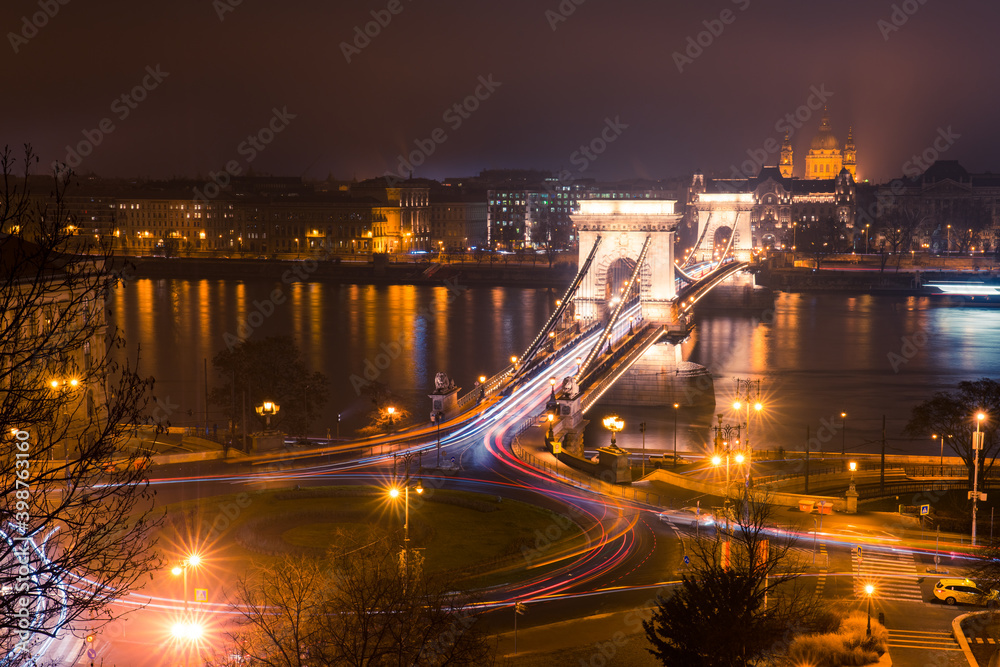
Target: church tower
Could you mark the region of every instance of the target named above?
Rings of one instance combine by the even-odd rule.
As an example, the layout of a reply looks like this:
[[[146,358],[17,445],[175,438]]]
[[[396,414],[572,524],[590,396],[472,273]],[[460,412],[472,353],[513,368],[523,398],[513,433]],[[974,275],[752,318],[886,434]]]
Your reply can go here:
[[[849,127],[847,138],[843,152],[843,168],[847,169],[855,181],[857,180],[856,165],[857,156],[856,155],[856,147],[853,138],[853,128]]]
[[[793,151],[789,135],[786,131],[784,141],[781,147],[780,160],[780,164],[779,166],[782,177],[787,178],[791,178],[793,174]]]
[[[833,134],[826,106],[825,106],[819,130],[812,140],[809,152],[806,157],[806,179],[834,179],[843,167],[844,159],[844,154],[841,150],[839,142]]]

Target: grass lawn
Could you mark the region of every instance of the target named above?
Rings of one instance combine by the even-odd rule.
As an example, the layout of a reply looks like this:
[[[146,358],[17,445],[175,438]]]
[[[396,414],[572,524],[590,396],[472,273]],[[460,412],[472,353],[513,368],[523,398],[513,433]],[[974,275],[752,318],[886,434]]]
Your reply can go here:
[[[253,561],[264,561],[290,552],[319,555],[331,545],[337,530],[363,532],[369,525],[399,531],[403,523],[403,498],[389,499],[382,489],[371,487],[315,487],[298,490],[271,490],[190,501],[169,506],[167,520],[160,532],[162,546],[198,544],[214,558],[227,560],[229,572],[245,571]],[[547,510],[507,498],[497,503],[497,496],[429,488],[423,496],[410,492],[410,545],[422,550],[426,572],[454,576],[456,587],[473,588],[517,581],[564,564],[558,562],[530,570],[521,550],[535,548],[538,533],[558,538],[557,544],[544,555],[581,550],[588,542],[579,526]],[[187,546],[175,548],[183,553]]]

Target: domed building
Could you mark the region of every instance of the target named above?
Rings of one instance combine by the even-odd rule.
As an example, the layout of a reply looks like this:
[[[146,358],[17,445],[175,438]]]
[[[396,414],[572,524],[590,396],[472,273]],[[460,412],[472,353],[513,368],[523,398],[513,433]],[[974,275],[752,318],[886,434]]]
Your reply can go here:
[[[826,106],[824,107],[823,116],[817,133],[812,140],[809,151],[806,157],[805,179],[811,180],[830,179],[835,179],[843,168],[851,174],[852,178],[856,179],[856,148],[853,141],[852,128],[848,130],[847,140],[842,149],[837,138],[832,131]],[[791,157],[789,153],[787,169],[791,172]]]

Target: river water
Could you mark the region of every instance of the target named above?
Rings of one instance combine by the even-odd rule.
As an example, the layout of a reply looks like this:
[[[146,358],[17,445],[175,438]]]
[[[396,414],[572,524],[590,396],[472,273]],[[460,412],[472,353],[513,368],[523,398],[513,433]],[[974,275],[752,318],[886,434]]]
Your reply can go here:
[[[216,382],[210,359],[234,336],[291,335],[310,366],[329,376],[332,393],[326,416],[313,427],[318,436],[337,429],[337,412],[342,413],[342,436],[363,425],[370,404],[360,392],[367,378],[388,384],[402,405],[420,419],[426,418],[435,372],[445,371],[462,387],[470,390],[477,375],[494,373],[525,348],[550,314],[559,295],[552,290],[450,286],[345,286],[316,283],[286,285],[270,280],[137,279],[115,292],[110,305],[134,356],[136,344],[141,346],[143,372],[156,378],[155,393],[174,426],[204,424],[204,359],[209,359],[209,384]],[[924,297],[778,293],[773,309],[757,312],[698,312],[695,334],[682,346],[685,358],[708,367],[715,378],[716,408],[726,424],[741,421],[731,408],[737,378],[761,379],[762,412],[751,417],[751,435],[755,447],[802,449],[807,430],[824,451],[880,451],[882,416],[886,417],[887,453],[939,453],[934,441],[908,441],[900,435],[914,405],[938,391],[952,388],[961,380],[1000,376],[1000,309],[956,306]],[[651,451],[672,449],[676,417],[678,451],[704,451],[714,416],[705,410],[598,405],[588,416],[595,421],[615,410],[627,421],[618,444],[640,447],[639,422],[647,422],[646,447]],[[208,421],[223,430],[227,418],[211,407]],[[592,428],[587,436],[592,447],[602,435]],[[844,432],[841,411],[848,414]]]

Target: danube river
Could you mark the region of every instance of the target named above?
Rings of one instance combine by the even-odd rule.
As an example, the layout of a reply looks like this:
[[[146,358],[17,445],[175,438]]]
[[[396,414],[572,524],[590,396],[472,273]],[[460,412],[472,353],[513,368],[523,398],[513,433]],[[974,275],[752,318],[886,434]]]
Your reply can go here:
[[[204,360],[209,359],[209,384],[216,382],[210,359],[238,336],[291,335],[309,365],[330,377],[331,397],[325,418],[313,428],[317,436],[336,431],[338,412],[342,414],[341,436],[363,425],[370,404],[361,392],[367,380],[386,383],[414,418],[426,419],[436,371],[445,371],[466,391],[480,374],[491,375],[524,350],[550,313],[559,294],[543,289],[330,285],[319,283],[285,285],[268,280],[137,279],[114,293],[110,306],[134,356],[137,343],[142,349],[142,371],[156,379],[155,392],[174,426],[204,424]],[[1000,378],[1000,309],[949,306],[927,297],[778,293],[773,309],[759,312],[699,312],[696,331],[683,346],[684,357],[709,368],[715,379],[717,410],[729,424],[739,421],[731,408],[736,378],[760,378],[764,410],[752,419],[751,432],[755,447],[803,448],[807,426],[825,451],[880,451],[882,415],[887,419],[887,453],[938,453],[933,441],[910,441],[900,435],[914,404],[965,379]],[[617,437],[621,445],[640,447],[639,421],[647,421],[646,448],[663,450],[673,448],[675,410],[600,405],[588,416],[595,421],[614,410],[626,420],[626,430]],[[676,414],[678,451],[702,451],[709,438],[711,414],[683,408]],[[211,407],[208,421],[224,430],[227,418]],[[840,413],[848,412],[845,438]]]

